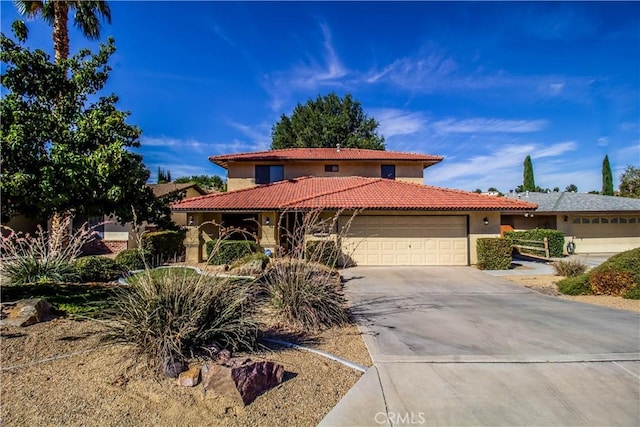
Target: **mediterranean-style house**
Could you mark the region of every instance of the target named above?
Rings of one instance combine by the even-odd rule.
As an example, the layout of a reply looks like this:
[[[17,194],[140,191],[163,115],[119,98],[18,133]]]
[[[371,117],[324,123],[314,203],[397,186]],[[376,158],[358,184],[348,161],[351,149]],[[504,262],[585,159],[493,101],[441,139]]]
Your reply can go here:
[[[289,228],[296,220],[296,214],[320,209],[327,218],[341,212],[336,228],[341,229],[351,217],[352,212],[357,212],[340,244],[358,265],[469,265],[477,262],[476,243],[477,238],[500,236],[500,213],[508,212],[521,215],[536,210],[536,203],[423,185],[423,170],[442,161],[442,156],[338,147],[334,148],[300,148],[211,156],[210,161],[226,169],[228,174],[228,192],[186,199],[171,206],[173,212],[187,214],[190,223],[199,227],[197,258],[203,260],[203,240],[218,238],[219,226],[244,228],[257,239],[262,247],[274,251],[285,244],[279,224]],[[332,229],[322,234],[335,235],[338,230]]]
[[[552,192],[548,193],[527,192],[523,193],[509,193],[507,197],[534,203],[539,206],[534,213],[516,214],[504,211],[501,219],[503,227],[510,229],[521,230],[536,228],[545,228],[556,229],[563,232],[567,241],[574,241],[576,253],[610,253],[626,251],[640,246],[640,199],[568,192]]]

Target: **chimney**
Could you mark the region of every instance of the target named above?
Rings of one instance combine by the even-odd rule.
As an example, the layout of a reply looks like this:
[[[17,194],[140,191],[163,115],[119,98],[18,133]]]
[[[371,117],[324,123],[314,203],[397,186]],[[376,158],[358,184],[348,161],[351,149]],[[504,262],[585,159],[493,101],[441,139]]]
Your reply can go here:
[[[337,143],[336,146],[336,151],[339,152],[340,152],[340,143]]]

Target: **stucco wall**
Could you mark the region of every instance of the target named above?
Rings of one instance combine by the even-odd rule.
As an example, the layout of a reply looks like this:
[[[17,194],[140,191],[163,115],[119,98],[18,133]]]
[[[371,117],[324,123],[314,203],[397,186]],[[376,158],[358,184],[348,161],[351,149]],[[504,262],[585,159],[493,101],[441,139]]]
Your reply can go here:
[[[348,176],[381,177],[381,164],[396,164],[396,180],[423,184],[423,168],[421,163],[401,162],[340,162],[325,161],[321,162],[305,162],[249,163],[243,162],[228,164],[228,190],[236,190],[255,186],[255,164],[284,164],[284,179],[292,179],[305,176],[327,177],[338,176]],[[325,172],[325,165],[338,165],[340,172]]]

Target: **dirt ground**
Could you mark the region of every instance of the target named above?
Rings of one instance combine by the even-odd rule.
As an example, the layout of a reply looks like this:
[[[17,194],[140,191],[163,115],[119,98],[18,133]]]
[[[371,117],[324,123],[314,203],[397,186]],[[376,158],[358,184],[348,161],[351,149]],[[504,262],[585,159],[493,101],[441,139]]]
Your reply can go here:
[[[131,349],[121,345],[105,344],[100,340],[104,330],[102,324],[92,321],[74,321],[63,318],[23,328],[6,326],[1,328],[0,426],[52,425],[149,426],[279,426],[315,426],[335,405],[359,378],[361,373],[338,363],[311,353],[288,348],[249,355],[254,360],[272,360],[285,366],[285,381],[279,386],[261,395],[250,405],[242,407],[222,397],[204,393],[201,385],[192,388],[178,387],[172,379],[155,380],[144,368],[144,364],[131,359]],[[366,366],[371,364],[368,353],[358,330],[354,325],[321,332],[308,340],[313,346]],[[65,355],[72,356],[54,360],[47,359]]]
[[[551,275],[520,275],[518,276],[503,276],[503,278],[518,284],[548,295],[554,295],[563,298],[586,303],[604,306],[614,308],[640,312],[640,300],[631,300],[620,297],[601,295],[593,295],[571,296],[559,294],[556,284],[563,277]]]

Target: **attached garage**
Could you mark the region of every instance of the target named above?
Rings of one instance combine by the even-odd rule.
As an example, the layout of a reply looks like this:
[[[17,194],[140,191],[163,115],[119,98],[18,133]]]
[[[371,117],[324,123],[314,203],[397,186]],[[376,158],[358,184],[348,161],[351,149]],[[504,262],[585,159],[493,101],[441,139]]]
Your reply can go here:
[[[342,241],[343,250],[359,265],[469,265],[468,236],[468,215],[452,216],[423,216],[403,215],[392,216],[358,215],[353,220],[346,237]]]

